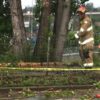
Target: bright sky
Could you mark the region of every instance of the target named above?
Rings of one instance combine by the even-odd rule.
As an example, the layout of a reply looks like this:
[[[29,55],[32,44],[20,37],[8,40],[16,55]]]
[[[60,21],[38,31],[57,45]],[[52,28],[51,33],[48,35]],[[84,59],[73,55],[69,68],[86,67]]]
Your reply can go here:
[[[24,7],[29,6],[35,5],[35,1],[37,0],[21,0],[22,2],[22,8],[26,8]]]
[[[100,7],[100,0],[89,0],[89,2],[93,3],[94,7]]]
[[[37,0],[21,0],[22,2],[22,8],[25,8],[25,6],[30,6],[35,5],[35,1]],[[100,7],[100,0],[89,0],[90,3],[91,1],[94,5],[94,7]]]

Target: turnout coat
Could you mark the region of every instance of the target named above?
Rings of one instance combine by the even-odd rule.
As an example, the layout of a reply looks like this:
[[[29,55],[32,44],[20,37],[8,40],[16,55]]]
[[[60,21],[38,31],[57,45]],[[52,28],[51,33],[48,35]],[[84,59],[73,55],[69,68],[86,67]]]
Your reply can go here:
[[[77,34],[76,32],[75,37],[79,39],[78,43],[80,43],[78,44],[85,47],[83,48],[93,48],[94,42],[94,34],[93,29],[92,22],[90,17],[86,15],[85,18],[80,21],[80,27],[78,32],[77,30]]]
[[[80,53],[81,59],[85,61],[84,64],[84,66],[93,66],[93,55],[94,41],[94,34],[93,29],[92,22],[90,17],[86,15],[87,16],[83,17],[85,18],[80,21],[80,27],[76,34],[75,35],[75,36],[78,40],[78,42],[80,46]]]

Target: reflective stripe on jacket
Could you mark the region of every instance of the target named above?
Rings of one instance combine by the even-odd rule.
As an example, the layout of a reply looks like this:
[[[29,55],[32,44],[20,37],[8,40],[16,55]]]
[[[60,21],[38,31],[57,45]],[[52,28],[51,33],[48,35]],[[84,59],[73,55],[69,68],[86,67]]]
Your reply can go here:
[[[81,20],[80,27],[80,28],[77,35],[79,36],[79,43],[80,45],[84,45],[91,42],[93,43],[94,39],[94,38],[93,34],[94,36],[92,23],[90,17],[87,16],[87,14],[83,20]]]

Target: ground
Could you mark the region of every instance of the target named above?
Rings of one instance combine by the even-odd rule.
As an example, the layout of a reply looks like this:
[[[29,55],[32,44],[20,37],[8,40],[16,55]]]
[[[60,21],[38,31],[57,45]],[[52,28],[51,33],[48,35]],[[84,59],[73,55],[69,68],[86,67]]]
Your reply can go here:
[[[17,91],[13,91],[9,90],[11,91],[6,91],[0,92],[0,100],[100,100],[100,97],[99,99],[95,98],[96,94],[100,94],[100,89],[94,89],[96,90],[92,89],[81,89],[83,90],[79,89],[81,90],[67,90],[61,91],[63,90],[49,91],[26,91],[28,92],[23,91],[19,91],[15,92]],[[11,98],[13,99],[10,99]]]

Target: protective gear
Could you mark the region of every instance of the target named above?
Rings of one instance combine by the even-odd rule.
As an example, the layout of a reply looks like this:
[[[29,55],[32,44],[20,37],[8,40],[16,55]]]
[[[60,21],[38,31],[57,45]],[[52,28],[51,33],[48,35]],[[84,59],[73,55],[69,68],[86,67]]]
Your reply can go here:
[[[90,17],[89,18],[86,14],[84,18],[80,20],[80,26],[79,30],[77,34],[77,37],[75,34],[76,38],[79,37],[78,39],[79,41],[80,51],[79,49],[80,56],[82,60],[83,66],[86,67],[92,67],[93,65],[93,54],[94,40],[94,34],[92,24]]]
[[[80,32],[76,31],[78,32],[74,35],[76,39],[79,39],[78,33]]]
[[[83,52],[83,54],[85,58],[89,58],[89,49],[84,49]]]
[[[82,5],[77,9],[77,12],[85,13],[86,11],[86,7]]]

